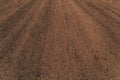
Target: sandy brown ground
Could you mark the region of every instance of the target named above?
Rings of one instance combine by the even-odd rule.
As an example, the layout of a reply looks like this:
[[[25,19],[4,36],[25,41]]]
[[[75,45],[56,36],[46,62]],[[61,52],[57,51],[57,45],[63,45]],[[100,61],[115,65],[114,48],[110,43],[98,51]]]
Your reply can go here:
[[[120,0],[0,0],[0,80],[120,80]]]

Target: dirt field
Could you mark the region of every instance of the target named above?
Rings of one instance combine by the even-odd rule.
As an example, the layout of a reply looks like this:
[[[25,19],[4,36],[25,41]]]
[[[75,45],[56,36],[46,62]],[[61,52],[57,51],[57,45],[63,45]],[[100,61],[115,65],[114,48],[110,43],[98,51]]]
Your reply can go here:
[[[0,80],[120,80],[120,0],[0,0]]]

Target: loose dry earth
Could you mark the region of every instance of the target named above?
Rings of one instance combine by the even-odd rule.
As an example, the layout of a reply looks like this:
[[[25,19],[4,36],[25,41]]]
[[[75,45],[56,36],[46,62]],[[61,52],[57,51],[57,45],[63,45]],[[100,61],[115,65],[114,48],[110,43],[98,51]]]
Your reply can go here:
[[[0,0],[0,80],[120,80],[120,0]]]

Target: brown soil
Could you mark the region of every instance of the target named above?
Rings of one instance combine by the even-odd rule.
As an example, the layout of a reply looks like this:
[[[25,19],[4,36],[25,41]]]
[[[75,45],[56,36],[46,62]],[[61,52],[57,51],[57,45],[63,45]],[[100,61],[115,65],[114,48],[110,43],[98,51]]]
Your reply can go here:
[[[0,80],[120,80],[120,0],[0,0]]]

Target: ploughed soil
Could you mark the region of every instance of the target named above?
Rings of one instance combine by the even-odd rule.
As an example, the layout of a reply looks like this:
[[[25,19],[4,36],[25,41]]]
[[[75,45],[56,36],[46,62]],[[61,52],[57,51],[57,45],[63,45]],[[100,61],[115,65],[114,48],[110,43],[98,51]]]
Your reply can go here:
[[[120,80],[120,0],[0,0],[0,80]]]

